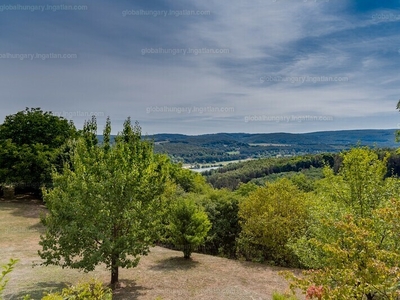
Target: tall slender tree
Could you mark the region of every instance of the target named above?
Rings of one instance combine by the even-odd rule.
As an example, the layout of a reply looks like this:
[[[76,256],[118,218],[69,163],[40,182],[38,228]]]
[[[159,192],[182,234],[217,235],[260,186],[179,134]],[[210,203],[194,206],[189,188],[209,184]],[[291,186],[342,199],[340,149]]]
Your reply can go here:
[[[104,131],[104,143],[99,145],[90,141],[97,127],[95,118],[85,125],[88,139],[80,138],[71,142],[71,155],[69,164],[64,166],[61,173],[53,172],[54,188],[44,192],[44,200],[50,212],[41,220],[46,227],[46,232],[41,237],[39,254],[44,261],[44,265],[52,264],[91,271],[100,263],[104,263],[111,272],[111,284],[114,288],[119,280],[119,268],[131,268],[137,265],[141,255],[146,255],[157,236],[157,229],[162,211],[162,195],[169,180],[168,171],[169,162],[167,156],[154,154],[152,142],[141,140],[141,129],[138,123],[132,125],[129,118],[125,121],[123,130],[111,145],[111,123],[108,118]]]

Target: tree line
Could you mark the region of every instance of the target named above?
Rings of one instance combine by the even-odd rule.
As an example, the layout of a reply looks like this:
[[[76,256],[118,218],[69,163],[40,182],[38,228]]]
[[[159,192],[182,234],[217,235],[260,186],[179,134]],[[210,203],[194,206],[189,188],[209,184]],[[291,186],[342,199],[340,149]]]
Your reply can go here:
[[[251,182],[259,182],[264,183],[266,177],[271,177],[271,175],[283,173],[287,174],[291,172],[300,172],[315,168],[321,169],[326,166],[332,168],[336,174],[342,165],[342,157],[340,153],[322,153],[320,154],[310,154],[291,157],[269,158],[262,158],[254,160],[237,163],[232,163],[217,169],[206,171],[202,173],[210,184],[215,188],[227,188],[231,190],[237,189],[240,184]],[[385,175],[387,177],[400,175],[400,156],[395,149],[388,148],[382,149],[373,149],[381,159],[387,154],[386,166],[387,172]]]

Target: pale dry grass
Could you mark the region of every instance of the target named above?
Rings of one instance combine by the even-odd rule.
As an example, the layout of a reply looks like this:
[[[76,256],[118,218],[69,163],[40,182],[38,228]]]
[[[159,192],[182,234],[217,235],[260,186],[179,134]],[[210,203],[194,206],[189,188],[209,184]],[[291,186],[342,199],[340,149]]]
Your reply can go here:
[[[285,281],[278,273],[283,268],[277,268],[255,263],[238,261],[194,253],[191,260],[183,260],[183,253],[159,247],[153,247],[149,255],[141,259],[138,267],[128,270],[120,269],[120,280],[122,287],[115,291],[114,299],[137,299],[141,300],[150,299],[176,300],[185,299],[235,299],[239,300],[248,299],[271,299],[274,291],[284,292],[288,287]],[[0,201],[0,264],[4,264],[12,257],[20,260],[12,274],[9,276],[10,280],[4,294],[4,299],[19,299],[26,294],[30,294],[35,299],[39,299],[44,291],[58,290],[68,284],[74,284],[80,281],[94,277],[99,279],[105,283],[109,283],[109,272],[100,266],[94,272],[85,273],[69,269],[64,269],[54,266],[49,267],[31,266],[40,262],[37,252],[40,248],[38,244],[40,233],[44,231],[39,222],[39,215],[46,210],[37,200],[28,198],[10,202]]]

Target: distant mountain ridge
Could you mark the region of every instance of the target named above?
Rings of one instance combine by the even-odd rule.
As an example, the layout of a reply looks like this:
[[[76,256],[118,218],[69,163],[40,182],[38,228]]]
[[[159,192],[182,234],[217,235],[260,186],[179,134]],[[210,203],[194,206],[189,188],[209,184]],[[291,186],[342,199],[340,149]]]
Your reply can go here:
[[[357,145],[382,148],[398,148],[400,145],[395,142],[395,135],[396,129],[371,129],[367,130],[354,130],[326,131],[306,133],[223,133],[196,135],[172,134],[164,134],[146,135],[142,138],[154,141],[156,152],[168,154],[175,161],[191,164],[214,164],[218,162],[226,161],[241,160],[249,158],[256,158],[280,156],[288,156],[308,154],[313,154],[325,152],[338,152]],[[102,136],[99,136],[99,141],[102,142]]]
[[[358,144],[372,146],[375,144],[380,147],[396,147],[400,145],[395,142],[395,135],[396,129],[372,129],[362,130],[352,130],[326,131],[306,133],[286,133],[282,132],[276,133],[223,133],[196,135],[170,134],[158,134],[145,136],[146,138],[154,140],[154,142],[161,142],[165,141],[174,142],[179,142],[198,143],[233,141],[250,144],[262,143],[285,144],[297,145],[312,144],[341,145],[354,145]]]

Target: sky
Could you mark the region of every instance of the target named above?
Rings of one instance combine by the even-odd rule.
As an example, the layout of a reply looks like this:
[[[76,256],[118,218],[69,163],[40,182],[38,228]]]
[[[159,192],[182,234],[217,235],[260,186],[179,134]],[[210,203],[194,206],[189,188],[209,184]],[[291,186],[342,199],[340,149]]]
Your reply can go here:
[[[101,132],[107,117],[111,118],[113,135],[122,130],[122,124],[127,117],[139,121],[144,134],[168,133],[199,134],[226,132],[268,133],[275,132],[298,133],[331,130],[364,129],[400,129],[400,116],[396,108],[400,95],[400,1],[370,0],[158,0],[149,1],[113,0],[66,0],[61,5],[59,0],[31,1],[1,0],[0,8],[0,123],[7,116],[30,107],[36,107],[73,121],[77,128],[81,129],[85,121],[95,115]]]

